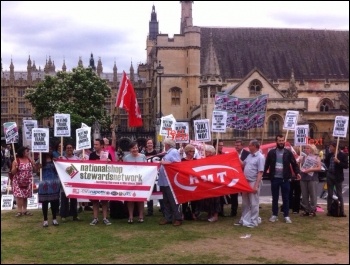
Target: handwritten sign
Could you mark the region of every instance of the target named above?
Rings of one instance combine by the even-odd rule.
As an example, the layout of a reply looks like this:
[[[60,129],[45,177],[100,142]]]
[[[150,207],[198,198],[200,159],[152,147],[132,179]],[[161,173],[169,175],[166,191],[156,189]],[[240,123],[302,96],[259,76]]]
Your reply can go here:
[[[334,125],[333,134],[334,137],[346,137],[348,127],[348,123],[349,117],[343,116],[336,116]]]
[[[54,117],[54,136],[57,137],[70,137],[71,135],[70,116],[70,114],[55,114]]]
[[[221,132],[225,133],[226,131],[227,113],[226,111],[216,111],[214,110],[212,114],[212,127],[211,131],[214,132]]]
[[[290,130],[295,130],[295,128],[297,124],[299,112],[297,111],[287,111],[284,122],[283,129]]]
[[[196,141],[205,142],[211,141],[211,137],[210,128],[209,119],[205,119],[201,120],[194,120],[194,125],[195,139]]]
[[[49,128],[33,128],[32,131],[32,152],[49,152]]]

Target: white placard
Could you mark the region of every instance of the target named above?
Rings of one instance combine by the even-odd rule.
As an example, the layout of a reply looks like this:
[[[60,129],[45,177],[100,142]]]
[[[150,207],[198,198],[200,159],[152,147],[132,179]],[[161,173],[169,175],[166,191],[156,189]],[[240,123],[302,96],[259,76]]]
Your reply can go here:
[[[175,122],[175,133],[176,131],[175,142],[178,143],[189,143],[189,123],[187,122]]]
[[[13,195],[2,195],[1,200],[1,210],[12,210],[14,201],[14,199]]]
[[[57,137],[70,137],[71,135],[70,115],[71,114],[55,114],[54,117],[54,136]]]
[[[297,111],[287,111],[284,122],[283,129],[290,130],[295,130],[295,128],[297,124],[299,112]]]
[[[207,142],[211,141],[211,136],[209,119],[205,119],[201,120],[194,120],[194,124],[195,140],[198,141],[203,142]]]
[[[28,202],[27,209],[37,209],[39,208],[38,199],[38,193],[34,193],[32,197],[28,198]]]
[[[30,146],[32,145],[31,140],[32,142],[32,129],[34,128],[38,128],[38,124],[37,120],[23,120],[23,146]]]
[[[226,131],[227,111],[216,111],[214,110],[212,114],[212,127],[211,131],[214,132],[220,132],[225,133]]]
[[[309,127],[309,125],[297,125],[295,129],[294,141],[294,145],[296,146],[300,146],[305,145],[308,143]]]
[[[49,152],[49,128],[33,128],[32,131],[32,152]]]
[[[171,131],[175,130],[175,126],[176,120],[173,116],[174,115],[169,115],[161,118],[161,122],[159,135],[165,136],[167,137],[169,136]]]
[[[87,149],[91,148],[91,127],[81,127],[83,128],[76,129],[76,150],[80,150]]]
[[[336,116],[334,125],[333,134],[334,137],[346,137],[348,127],[348,123],[349,117],[345,116]]]

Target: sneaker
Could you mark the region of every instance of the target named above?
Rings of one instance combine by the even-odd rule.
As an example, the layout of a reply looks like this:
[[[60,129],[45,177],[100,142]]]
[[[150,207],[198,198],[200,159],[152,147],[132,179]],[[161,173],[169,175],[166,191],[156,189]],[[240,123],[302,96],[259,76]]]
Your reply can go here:
[[[274,222],[278,221],[278,217],[274,215],[272,215],[269,220],[270,222]]]
[[[105,218],[104,220],[103,218],[103,223],[106,225],[111,225],[112,224],[109,220]]]
[[[98,220],[99,219],[95,218],[90,222],[90,225],[94,226],[94,225],[98,224]]]
[[[59,224],[55,218],[53,221],[52,219],[52,223],[54,226],[58,226]]]
[[[250,228],[254,228],[255,226],[251,224],[247,224],[249,225],[242,225],[245,227]]]
[[[288,216],[284,218],[286,223],[290,223],[289,224],[293,222],[291,221],[290,216],[289,218]]]
[[[242,226],[244,224],[240,221],[236,222],[235,221],[234,226]]]
[[[48,221],[44,221],[43,223],[43,227],[48,227]]]

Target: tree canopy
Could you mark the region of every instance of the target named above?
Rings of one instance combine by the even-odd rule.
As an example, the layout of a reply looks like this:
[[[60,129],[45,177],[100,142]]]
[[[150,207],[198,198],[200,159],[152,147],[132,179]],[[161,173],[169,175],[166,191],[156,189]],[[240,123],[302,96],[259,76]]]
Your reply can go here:
[[[111,117],[106,113],[105,106],[106,99],[111,95],[111,90],[106,81],[102,79],[90,68],[77,67],[70,72],[59,71],[55,76],[51,75],[47,75],[43,81],[38,84],[35,88],[29,88],[26,90],[25,97],[32,105],[34,109],[34,115],[38,120],[53,117],[55,113],[61,113],[70,114],[72,126],[80,127],[81,122],[91,126],[97,120],[103,128],[109,128],[111,121]]]

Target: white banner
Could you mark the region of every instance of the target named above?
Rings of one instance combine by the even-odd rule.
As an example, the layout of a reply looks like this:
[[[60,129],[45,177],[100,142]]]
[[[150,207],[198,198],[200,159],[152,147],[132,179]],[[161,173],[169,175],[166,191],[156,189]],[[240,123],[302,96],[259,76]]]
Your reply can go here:
[[[349,117],[345,116],[336,116],[334,125],[333,134],[334,137],[342,137],[346,138],[347,131],[348,127],[348,123]]]
[[[211,131],[214,132],[219,132],[226,133],[227,111],[216,111],[214,110],[212,114],[212,127]]]
[[[308,124],[306,125],[297,125],[295,129],[294,144],[294,146],[299,146],[306,145],[308,142],[309,129],[309,125]]]
[[[81,127],[83,128],[76,129],[76,150],[80,150],[87,149],[91,148],[91,127]]]
[[[33,128],[32,131],[32,152],[49,152],[49,128]]]
[[[12,210],[14,201],[14,199],[13,195],[2,195],[1,198],[1,210]]]
[[[71,135],[70,115],[71,114],[54,114],[54,136],[57,137],[70,137]]]
[[[58,160],[54,162],[62,184],[65,193],[68,198],[76,198],[94,200],[111,200],[134,201],[146,201],[150,198],[157,174],[159,163],[137,163],[115,162],[93,161],[86,161]]]
[[[23,146],[30,146],[31,148],[32,144],[31,142],[32,140],[32,129],[34,128],[38,128],[38,124],[37,120],[23,120],[23,132],[22,130],[23,138]]]
[[[295,128],[297,124],[299,112],[297,111],[287,111],[284,122],[283,129],[290,130],[295,130]]]
[[[207,142],[211,141],[211,135],[210,128],[209,119],[204,119],[202,120],[194,120],[194,124],[195,140],[198,141],[203,142]]]

